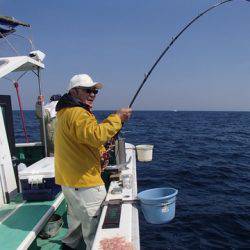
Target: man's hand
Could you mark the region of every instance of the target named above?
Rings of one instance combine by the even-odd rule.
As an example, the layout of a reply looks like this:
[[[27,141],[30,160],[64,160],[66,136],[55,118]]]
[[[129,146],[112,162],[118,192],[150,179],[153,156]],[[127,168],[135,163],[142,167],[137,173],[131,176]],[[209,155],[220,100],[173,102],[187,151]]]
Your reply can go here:
[[[44,96],[43,95],[39,95],[38,98],[38,103],[41,104],[44,102]]]
[[[132,111],[132,109],[130,108],[122,108],[120,109],[116,112],[119,116],[122,122],[122,123],[126,121],[130,118]]]

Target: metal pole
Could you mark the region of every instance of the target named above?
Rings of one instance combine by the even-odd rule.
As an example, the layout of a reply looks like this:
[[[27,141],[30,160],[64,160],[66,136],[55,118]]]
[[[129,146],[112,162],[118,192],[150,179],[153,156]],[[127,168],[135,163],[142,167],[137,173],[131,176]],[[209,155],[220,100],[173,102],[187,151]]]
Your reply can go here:
[[[48,155],[47,148],[47,141],[46,137],[47,138],[46,134],[45,121],[44,114],[45,116],[44,109],[44,99],[41,103],[42,115],[42,123],[43,133],[44,147],[45,157],[49,156]],[[40,72],[40,68],[38,66],[38,75],[37,73],[38,79],[39,91],[39,95],[42,96],[41,80]]]
[[[3,164],[0,164],[1,172],[2,179],[1,182],[2,187],[4,196],[3,199],[4,197],[4,201],[6,204],[10,202],[10,197],[7,186],[5,171],[4,166]]]
[[[23,111],[22,104],[19,93],[19,85],[17,81],[15,82],[14,83],[14,84],[16,91],[19,105],[21,117],[22,125],[25,138],[27,144],[28,142],[29,144],[29,141],[27,133],[25,120]]]

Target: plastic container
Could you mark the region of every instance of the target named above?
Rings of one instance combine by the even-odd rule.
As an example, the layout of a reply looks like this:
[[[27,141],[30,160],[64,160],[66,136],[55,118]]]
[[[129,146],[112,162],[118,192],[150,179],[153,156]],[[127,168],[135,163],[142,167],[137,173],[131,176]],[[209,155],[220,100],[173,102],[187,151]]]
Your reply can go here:
[[[55,184],[54,161],[54,157],[46,157],[26,168],[20,171],[19,172],[19,179],[21,184],[23,199],[29,201],[36,201],[53,200],[57,194],[61,191],[61,187]]]
[[[175,216],[175,210],[176,196],[178,192],[178,190],[173,188],[153,188],[155,189],[151,189],[143,191],[138,194],[138,198],[140,201],[141,206],[143,214],[147,222],[153,224],[162,224],[170,222]]]
[[[20,165],[19,163],[17,167],[18,171],[18,174],[22,171],[27,168],[26,164],[22,163],[20,163]],[[19,191],[22,192],[22,189],[20,180],[18,178],[19,186]]]
[[[138,161],[145,162],[152,161],[153,153],[153,147],[155,146],[151,145],[137,145],[136,148],[137,157]]]
[[[121,177],[123,188],[130,189],[132,188],[133,181],[133,177],[132,174],[124,174],[122,175],[121,176]]]

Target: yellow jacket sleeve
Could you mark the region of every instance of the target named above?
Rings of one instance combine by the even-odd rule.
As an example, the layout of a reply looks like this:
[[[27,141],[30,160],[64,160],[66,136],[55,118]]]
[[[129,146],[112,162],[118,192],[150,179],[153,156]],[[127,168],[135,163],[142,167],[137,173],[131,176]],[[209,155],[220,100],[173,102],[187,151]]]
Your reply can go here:
[[[102,123],[98,123],[95,117],[90,113],[82,108],[75,107],[72,113],[69,126],[70,126],[70,132],[75,139],[79,142],[89,145],[95,148],[99,148],[106,142],[110,139],[121,129],[122,125],[120,117],[116,114],[112,114],[107,117]]]
[[[105,145],[101,145],[99,149],[100,155],[101,155],[106,152],[106,148],[103,146]]]

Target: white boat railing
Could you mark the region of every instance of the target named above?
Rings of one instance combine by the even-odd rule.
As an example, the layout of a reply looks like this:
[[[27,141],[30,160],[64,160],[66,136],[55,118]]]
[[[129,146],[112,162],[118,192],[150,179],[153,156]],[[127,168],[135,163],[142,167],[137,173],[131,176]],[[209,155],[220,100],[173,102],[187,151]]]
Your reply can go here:
[[[22,147],[31,147],[38,146],[42,146],[42,142],[30,142],[28,143],[16,143],[15,145],[17,148]]]
[[[118,237],[122,238],[128,242],[132,243],[133,249],[137,250],[140,249],[139,230],[139,225],[138,212],[137,207],[133,204],[133,200],[137,200],[137,187],[136,164],[136,157],[135,153],[134,146],[131,144],[126,143],[126,161],[129,161],[131,156],[131,159],[127,166],[121,172],[121,178],[126,175],[132,177],[131,186],[127,188],[123,186],[121,193],[115,193],[112,191],[116,188],[119,188],[119,181],[112,181],[109,188],[104,204],[105,204],[102,211],[98,227],[92,248],[92,250],[102,249],[102,241],[111,240]],[[118,199],[122,199],[121,207],[121,211],[119,227],[115,228],[102,228],[106,214],[108,206],[109,201]]]

